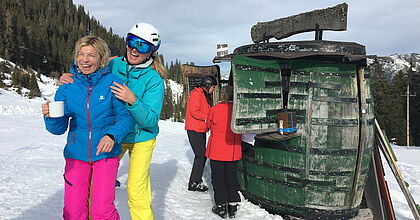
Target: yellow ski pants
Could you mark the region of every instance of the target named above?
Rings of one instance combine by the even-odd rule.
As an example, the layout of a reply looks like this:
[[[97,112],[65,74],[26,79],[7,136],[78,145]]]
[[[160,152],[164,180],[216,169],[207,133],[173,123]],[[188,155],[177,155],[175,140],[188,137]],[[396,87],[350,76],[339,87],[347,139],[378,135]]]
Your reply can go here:
[[[152,206],[152,195],[150,179],[150,165],[152,157],[153,150],[157,139],[153,139],[148,141],[131,144],[122,144],[123,150],[122,154],[120,156],[120,160],[128,149],[129,153],[129,159],[128,182],[127,188],[128,194],[128,203],[132,220],[153,220],[154,216]]]

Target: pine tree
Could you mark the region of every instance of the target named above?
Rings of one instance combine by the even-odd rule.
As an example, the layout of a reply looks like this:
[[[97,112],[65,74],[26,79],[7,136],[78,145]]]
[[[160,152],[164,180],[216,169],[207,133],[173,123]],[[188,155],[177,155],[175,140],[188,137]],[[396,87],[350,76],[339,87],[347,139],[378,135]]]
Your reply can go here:
[[[168,70],[168,78],[169,78],[180,84],[182,84],[182,68],[181,61],[180,61],[176,59],[175,64],[172,60]]]
[[[0,72],[0,88],[5,88],[6,86],[4,82],[3,83],[4,75],[4,74]]]
[[[1,61],[0,64],[0,73],[4,73],[2,74],[6,73],[10,74],[11,72],[10,68],[9,67],[7,62],[5,61]]]
[[[21,71],[20,86],[23,88],[29,89],[30,87],[30,74],[26,72]]]
[[[2,72],[0,67],[0,88],[4,88],[5,87],[5,83],[3,81],[6,77],[5,76],[3,72],[3,70]],[[2,62],[3,63],[2,61],[0,64],[0,66]]]
[[[16,66],[15,66],[12,71],[11,76],[12,74],[12,85],[19,86],[20,86],[21,82],[21,70]]]
[[[5,10],[2,4],[0,6],[0,57],[4,57],[5,56],[4,51],[5,53],[5,42],[4,44],[5,38],[5,31],[6,27],[5,18]]]
[[[174,114],[175,121],[180,122],[184,122],[185,120],[185,109],[183,103],[183,94],[182,94],[178,97],[177,98],[177,102],[176,100]]]
[[[16,24],[15,20],[14,15],[11,11],[6,11],[5,22],[6,20],[5,34],[5,38],[4,45],[5,43],[4,57],[9,60],[13,62],[16,61],[14,51],[16,50],[15,46],[16,46],[13,41],[14,35],[18,33],[14,32],[16,29]]]
[[[16,92],[21,95],[22,93],[22,87],[21,86],[17,86],[17,88]]]
[[[372,72],[374,86],[373,87],[373,91],[372,91],[374,99],[375,109],[374,107],[375,112],[375,116],[378,122],[383,126],[382,123],[386,124],[385,123],[386,117],[388,90],[389,92],[389,87],[385,73],[382,68],[382,67],[378,61],[379,60],[375,60],[371,67],[370,71]]]
[[[420,146],[420,110],[419,112],[420,106],[420,70],[417,66],[417,58],[416,54],[411,54],[409,62],[411,63],[407,71],[408,76],[410,85],[410,94],[414,96],[410,96],[410,131],[412,139],[412,144],[415,146]]]
[[[389,127],[387,131],[391,129],[391,133],[398,139],[397,143],[401,145],[406,145],[406,125],[407,121],[406,114],[406,98],[402,95],[406,92],[408,80],[406,71],[402,70],[397,73],[394,77],[392,82],[390,86],[389,93],[387,110]]]
[[[417,71],[413,78],[412,82],[413,86],[412,91],[417,96],[411,97],[410,102],[412,102],[411,109],[410,107],[411,116],[410,114],[412,126],[413,144],[415,146],[420,146],[420,110],[419,112],[420,106],[420,72],[418,69]]]
[[[30,91],[28,96],[30,97],[28,98],[38,97],[42,96],[38,85],[36,76],[35,72],[31,71],[30,73],[29,88]]]
[[[41,81],[41,71],[38,67],[37,72],[37,73],[36,77],[40,79]]]
[[[15,27],[14,31],[13,29],[13,34],[17,34],[13,36],[13,45],[12,49],[15,57],[15,61],[14,62],[26,67],[28,65],[24,63],[24,58],[26,45],[27,41],[27,31],[24,24],[24,17],[22,16],[18,16],[24,14],[23,9],[24,8],[18,7],[17,7],[15,11],[15,15],[13,21],[14,22],[16,22]]]
[[[373,93],[375,108],[375,116],[379,123],[382,129],[384,129],[386,133],[389,138],[396,138],[398,144],[403,144],[405,140],[405,125],[404,102],[402,98],[399,83],[394,83],[400,80],[399,76],[394,77],[393,81],[387,79],[386,75],[381,65],[377,60],[371,66],[370,72],[372,72],[374,82]]]
[[[165,80],[165,87],[164,100],[162,108],[162,113],[161,111],[160,119],[167,120],[165,119],[170,119],[172,116],[173,118],[173,111],[174,111],[173,107],[174,105],[172,97],[172,90],[170,85],[169,80]]]

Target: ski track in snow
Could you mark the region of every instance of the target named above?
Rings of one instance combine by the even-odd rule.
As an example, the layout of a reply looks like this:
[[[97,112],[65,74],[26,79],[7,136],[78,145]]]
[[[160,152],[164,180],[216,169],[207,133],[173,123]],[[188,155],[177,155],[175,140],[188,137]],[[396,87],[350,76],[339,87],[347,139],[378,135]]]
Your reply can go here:
[[[46,131],[40,111],[40,105],[45,101],[41,99],[29,100],[0,89],[0,144],[1,148],[0,157],[0,219],[5,220],[38,220],[61,219],[63,203],[63,177],[64,160],[62,151],[65,144],[66,135],[57,136],[50,134]],[[209,162],[205,165],[204,182],[210,187],[209,191],[204,193],[187,191],[187,185],[194,155],[189,144],[183,123],[178,123],[167,121],[160,121],[160,132],[154,152],[150,170],[153,195],[153,206],[155,214],[155,219],[208,219],[221,219],[210,211],[214,202],[210,176]],[[420,200],[420,163],[418,159],[420,152],[420,148],[410,148],[394,146],[399,166],[406,182],[410,184],[410,190],[418,204]],[[386,175],[392,198],[397,219],[402,220],[413,219],[405,199],[384,159],[383,160]],[[127,201],[127,191],[128,153],[121,161],[118,177],[121,183],[121,187],[116,189],[116,204],[122,220],[130,219]],[[241,194],[242,200],[236,219],[255,220],[267,219],[272,220],[282,220],[280,216],[270,214],[257,206],[245,200]]]

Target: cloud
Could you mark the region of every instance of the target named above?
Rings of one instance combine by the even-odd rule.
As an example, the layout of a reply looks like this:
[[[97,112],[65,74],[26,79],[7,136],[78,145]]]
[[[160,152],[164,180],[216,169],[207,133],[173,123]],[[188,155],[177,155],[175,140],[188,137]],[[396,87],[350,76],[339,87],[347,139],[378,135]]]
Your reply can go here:
[[[161,0],[137,0],[115,1],[87,0],[74,0],[74,4],[83,4],[86,10],[108,28],[112,27],[114,33],[124,36],[133,24],[137,22],[147,22],[156,26],[161,33],[162,45],[159,51],[165,56],[166,62],[177,59],[183,63],[193,62],[199,65],[211,65],[212,60],[216,53],[216,43],[229,43],[229,53],[235,48],[247,44],[251,44],[250,29],[256,22],[268,21],[310,11],[334,6],[341,3],[333,0],[316,1],[298,0],[238,0],[234,1],[210,0],[206,1],[184,0],[171,1]],[[367,1],[349,0],[348,25],[348,30],[344,32],[338,32],[324,31],[324,39],[329,40],[355,42],[365,45],[368,54],[387,55],[398,53],[420,52],[420,27],[420,0],[373,0]],[[314,40],[314,33],[307,33],[294,36],[284,40]]]

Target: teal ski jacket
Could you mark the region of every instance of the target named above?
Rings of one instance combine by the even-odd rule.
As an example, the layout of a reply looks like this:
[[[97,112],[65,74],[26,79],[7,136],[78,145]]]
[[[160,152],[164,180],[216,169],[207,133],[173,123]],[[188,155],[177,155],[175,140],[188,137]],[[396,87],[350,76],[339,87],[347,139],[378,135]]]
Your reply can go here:
[[[158,124],[162,107],[165,87],[164,82],[157,71],[156,71],[149,66],[144,68],[135,67],[131,66],[126,62],[124,57],[119,57],[110,61],[109,66],[111,69],[113,74],[124,80],[125,83],[136,96],[136,102],[132,105],[126,103],[127,108],[133,117],[135,122],[134,126],[129,133],[123,140],[123,143],[133,143],[144,142],[155,138],[159,132]]]

